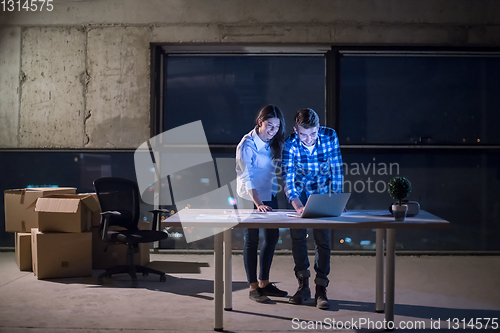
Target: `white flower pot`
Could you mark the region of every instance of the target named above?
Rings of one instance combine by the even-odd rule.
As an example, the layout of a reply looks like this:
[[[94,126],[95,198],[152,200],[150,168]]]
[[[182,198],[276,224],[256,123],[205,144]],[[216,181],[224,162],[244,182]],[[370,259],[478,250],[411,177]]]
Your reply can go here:
[[[392,205],[392,213],[395,219],[395,221],[404,221],[405,219],[408,208],[408,206],[406,205],[400,205],[402,206],[396,205]]]

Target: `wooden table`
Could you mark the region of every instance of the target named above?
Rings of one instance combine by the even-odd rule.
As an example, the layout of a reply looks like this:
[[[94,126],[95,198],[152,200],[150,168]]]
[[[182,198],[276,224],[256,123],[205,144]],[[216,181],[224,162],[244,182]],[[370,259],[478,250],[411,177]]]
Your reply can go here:
[[[340,217],[305,219],[290,216],[286,214],[293,212],[288,210],[275,210],[269,213],[261,213],[249,210],[229,210],[215,209],[209,210],[190,209],[180,211],[162,222],[162,226],[178,226],[198,228],[213,228],[214,232],[223,231],[214,235],[214,256],[215,266],[214,289],[215,310],[214,331],[223,331],[223,309],[232,311],[232,274],[231,259],[232,255],[231,242],[231,227],[246,228],[289,228],[344,229],[376,229],[376,312],[385,312],[385,318],[387,322],[394,322],[395,270],[395,246],[397,229],[427,229],[449,227],[450,223],[423,210],[416,217],[408,217],[402,222],[395,222],[394,217],[386,211],[376,210],[355,210],[344,213]],[[386,241],[385,308],[384,303],[384,237]]]

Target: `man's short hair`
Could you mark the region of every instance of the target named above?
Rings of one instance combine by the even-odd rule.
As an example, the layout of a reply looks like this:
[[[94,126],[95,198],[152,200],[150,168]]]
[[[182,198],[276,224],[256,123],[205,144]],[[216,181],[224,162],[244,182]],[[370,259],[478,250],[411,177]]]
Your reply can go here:
[[[304,128],[305,129],[307,129],[315,127],[319,127],[319,117],[315,111],[313,109],[309,108],[304,108],[297,111],[297,112],[295,116],[295,122],[296,126],[298,125]]]

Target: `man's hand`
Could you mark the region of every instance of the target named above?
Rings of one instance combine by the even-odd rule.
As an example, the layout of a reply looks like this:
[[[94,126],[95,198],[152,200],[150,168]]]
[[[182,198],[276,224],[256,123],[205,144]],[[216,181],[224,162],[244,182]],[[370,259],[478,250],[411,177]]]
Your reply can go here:
[[[302,214],[304,207],[300,199],[298,198],[294,198],[291,202],[292,206],[293,206],[297,213]]]
[[[302,214],[304,210],[305,207],[303,206],[301,207],[297,207],[296,210],[297,213]]]

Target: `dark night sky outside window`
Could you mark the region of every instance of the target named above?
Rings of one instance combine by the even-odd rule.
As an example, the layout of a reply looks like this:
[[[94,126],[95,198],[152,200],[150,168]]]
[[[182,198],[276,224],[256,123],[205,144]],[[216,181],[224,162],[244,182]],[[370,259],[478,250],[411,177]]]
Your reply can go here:
[[[167,56],[166,61],[166,82],[163,131],[201,119],[209,144],[225,144],[236,145],[244,135],[252,129],[258,111],[267,104],[275,104],[284,112],[287,134],[292,131],[294,113],[300,108],[309,107],[317,111],[323,124],[325,119],[325,56]]]
[[[497,129],[500,118],[498,110],[500,103],[500,57],[454,56],[380,56],[347,55],[340,58],[341,73],[340,80],[340,141],[344,144],[447,144],[451,145],[472,144],[500,144],[500,133]]]

